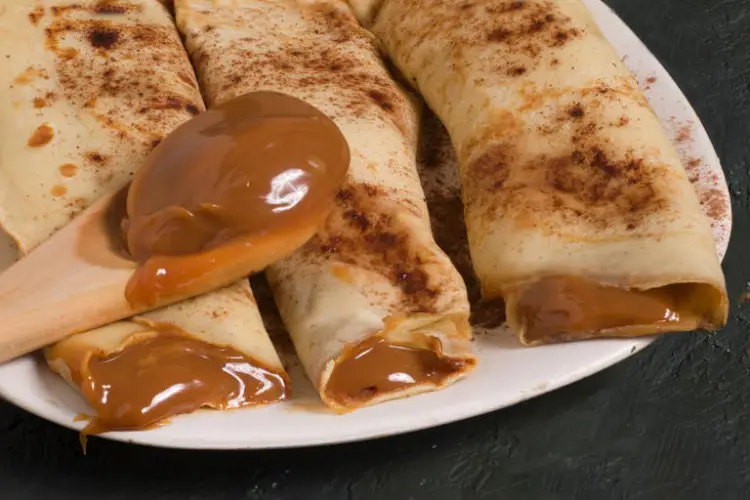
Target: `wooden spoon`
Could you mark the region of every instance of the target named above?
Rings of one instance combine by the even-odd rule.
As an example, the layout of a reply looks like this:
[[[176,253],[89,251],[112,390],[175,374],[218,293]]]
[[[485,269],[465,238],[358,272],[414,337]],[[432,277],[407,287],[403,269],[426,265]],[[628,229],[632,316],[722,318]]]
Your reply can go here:
[[[219,288],[260,270],[292,253],[314,235],[328,213],[348,168],[349,152],[344,138],[330,119],[306,103],[278,93],[258,92],[238,97],[187,122],[168,137],[151,153],[130,187],[104,197],[40,246],[0,275],[0,363],[69,336]],[[130,228],[123,241],[121,225],[126,213]],[[139,263],[130,258],[127,246],[141,256]]]

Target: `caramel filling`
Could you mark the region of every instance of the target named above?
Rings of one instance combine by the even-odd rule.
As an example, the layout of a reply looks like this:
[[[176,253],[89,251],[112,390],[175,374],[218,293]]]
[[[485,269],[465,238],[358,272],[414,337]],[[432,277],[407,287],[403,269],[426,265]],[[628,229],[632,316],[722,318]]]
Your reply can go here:
[[[600,335],[608,330],[625,329],[624,335],[645,335],[665,331],[693,330],[703,325],[708,301],[702,301],[693,296],[694,286],[677,284],[644,291],[625,289],[603,285],[579,278],[567,277],[555,277],[541,280],[526,286],[516,293],[515,311],[509,311],[509,317],[515,318],[523,332],[524,340],[530,343],[540,343],[561,340],[573,340]]]
[[[144,166],[137,172],[127,194],[127,214],[122,222],[125,244],[132,258],[141,264],[128,285],[126,295],[131,304],[153,306],[166,296],[185,297],[211,283],[209,289],[257,271],[290,253],[312,236],[329,211],[349,166],[349,148],[343,136],[333,121],[315,108],[295,98],[274,92],[256,92],[241,96],[209,110],[184,124],[167,137],[149,156]]]
[[[164,329],[157,336],[132,343],[119,352],[108,356],[93,355],[84,360],[78,373],[82,393],[97,412],[84,431],[85,435],[117,430],[136,430],[152,427],[174,415],[190,413],[200,408],[231,409],[283,400],[288,396],[288,382],[284,376],[265,368],[255,361],[232,347],[222,347],[198,340],[175,328]]]
[[[443,358],[439,341],[435,340],[435,349],[414,348],[390,343],[382,337],[374,336],[365,340],[353,348],[346,351],[339,359],[331,374],[325,390],[328,397],[339,404],[344,405],[364,403],[381,395],[403,390],[410,387],[427,383],[438,386],[446,379],[464,370],[469,361]]]

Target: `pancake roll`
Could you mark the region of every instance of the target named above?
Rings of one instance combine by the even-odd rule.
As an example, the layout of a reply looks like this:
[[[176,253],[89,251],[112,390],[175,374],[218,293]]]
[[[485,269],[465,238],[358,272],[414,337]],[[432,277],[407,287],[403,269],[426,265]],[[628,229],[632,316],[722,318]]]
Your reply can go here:
[[[338,194],[333,212],[317,235],[303,248],[266,271],[278,307],[304,368],[326,404],[342,412],[443,387],[468,374],[476,362],[470,346],[469,308],[465,286],[453,265],[433,240],[424,197],[415,166],[418,107],[392,79],[379,56],[372,36],[360,27],[346,3],[335,0],[283,0],[272,2],[260,0],[177,0],[175,4],[177,22],[192,57],[209,107],[226,101],[242,93],[261,90],[282,92],[302,99],[330,116],[345,136],[352,154],[347,182]]]
[[[445,125],[458,156],[471,259],[485,300],[504,299],[508,321],[524,344],[531,345],[596,337],[637,336],[664,332],[719,328],[727,322],[727,293],[711,230],[676,152],[634,79],[599,29],[581,0],[488,0],[483,2],[426,0],[351,0],[390,58]]]
[[[289,397],[289,380],[265,329],[248,283],[244,281],[221,290],[196,297],[150,313],[73,336],[46,349],[45,353],[49,366],[83,394],[97,413],[91,418],[85,432],[91,434],[112,430],[134,430],[159,426],[169,417],[203,408],[222,410],[273,403]]]

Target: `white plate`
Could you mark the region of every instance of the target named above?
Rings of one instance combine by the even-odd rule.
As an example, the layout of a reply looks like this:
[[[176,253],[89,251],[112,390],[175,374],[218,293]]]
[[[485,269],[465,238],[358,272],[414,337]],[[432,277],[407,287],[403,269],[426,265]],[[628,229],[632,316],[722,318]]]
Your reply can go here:
[[[512,405],[586,377],[623,359],[649,344],[653,339],[599,340],[529,349],[520,347],[513,336],[502,327],[491,330],[478,330],[475,344],[480,363],[471,377],[443,391],[388,403],[339,417],[323,411],[309,383],[292,359],[290,371],[295,390],[295,401],[262,408],[222,412],[201,411],[176,418],[170,425],[151,431],[107,434],[110,439],[166,447],[212,449],[241,449],[304,446],[360,440],[406,432],[455,421]],[[676,143],[708,213],[714,220],[713,227],[719,253],[723,258],[728,242],[731,224],[728,192],[719,161],[706,133],[684,95],[651,53],[615,14],[599,0],[586,0],[601,28],[639,80],[649,101]],[[70,428],[80,429],[82,424],[73,422],[75,416],[87,410],[81,397],[32,355],[0,366],[0,396],[37,415]],[[0,270],[15,259],[15,249],[6,237],[0,241]],[[428,178],[425,186],[429,193],[432,189]]]

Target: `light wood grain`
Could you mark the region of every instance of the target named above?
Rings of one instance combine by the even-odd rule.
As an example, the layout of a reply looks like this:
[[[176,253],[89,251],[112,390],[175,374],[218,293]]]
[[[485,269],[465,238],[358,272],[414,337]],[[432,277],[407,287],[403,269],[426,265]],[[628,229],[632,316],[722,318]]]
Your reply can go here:
[[[108,195],[97,202],[87,211],[0,275],[0,363],[62,339],[72,334],[102,325],[135,314],[125,297],[124,288],[137,265],[111,251],[106,231],[88,231],[102,222],[112,196]],[[81,253],[81,236],[86,233],[85,252]]]

